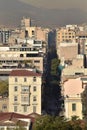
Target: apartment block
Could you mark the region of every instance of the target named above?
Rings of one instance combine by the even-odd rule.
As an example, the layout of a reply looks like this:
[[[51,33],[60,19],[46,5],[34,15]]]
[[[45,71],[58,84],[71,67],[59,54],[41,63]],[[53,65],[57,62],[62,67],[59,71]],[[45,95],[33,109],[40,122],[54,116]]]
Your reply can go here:
[[[86,49],[87,34],[87,31],[83,31],[85,30],[81,31],[78,31],[76,34],[76,39],[79,44],[80,48],[79,54],[80,53],[81,54],[85,54],[86,52],[85,48]]]
[[[9,80],[9,112],[14,112],[27,115],[27,114],[34,113],[41,114],[41,92],[42,78],[41,74],[33,72],[34,71],[23,70],[25,69],[21,69],[19,70],[14,70],[10,73]]]
[[[5,44],[9,42],[9,38],[11,35],[11,30],[4,28],[6,29],[2,28],[4,29],[0,29],[0,43],[1,43]]]
[[[16,45],[18,46],[5,47],[1,47],[0,50],[0,61],[1,65],[0,67],[3,68],[1,67],[6,68],[12,68],[10,67],[15,68],[17,68],[19,63],[20,64],[22,65],[18,67],[22,67],[23,69],[23,64],[25,64],[25,62],[26,62],[28,66],[26,67],[30,68],[28,67],[33,68],[31,67],[36,68],[42,72],[43,72],[43,56],[41,55],[42,53],[37,50],[36,50],[33,48],[31,48],[26,46]]]
[[[31,27],[26,27],[27,35],[29,38],[33,38],[38,40],[42,40],[43,41],[48,42],[48,34],[50,30],[47,28],[37,27],[33,26]]]
[[[75,41],[76,37],[76,34],[75,29],[70,29],[69,27],[65,28],[67,27],[61,27],[61,28],[57,30],[57,36],[56,37],[57,43],[64,42],[69,42],[67,41],[71,42],[69,41]]]

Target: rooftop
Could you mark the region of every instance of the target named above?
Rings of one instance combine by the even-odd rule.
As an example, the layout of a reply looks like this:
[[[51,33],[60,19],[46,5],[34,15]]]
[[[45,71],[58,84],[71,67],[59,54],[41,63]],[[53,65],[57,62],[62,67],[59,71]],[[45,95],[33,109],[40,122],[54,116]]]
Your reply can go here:
[[[3,125],[10,126],[8,125],[12,126],[17,124],[17,122],[21,121],[20,124],[21,122],[23,126],[27,125],[27,121],[28,123],[30,119],[31,122],[34,122],[35,119],[36,118],[28,115],[25,115],[17,113],[12,112],[8,112],[6,113],[0,113],[0,126],[5,126]]]
[[[39,73],[33,72],[35,71],[31,71],[24,69],[20,69],[18,70],[12,70],[10,74],[10,76],[41,76],[41,74]]]

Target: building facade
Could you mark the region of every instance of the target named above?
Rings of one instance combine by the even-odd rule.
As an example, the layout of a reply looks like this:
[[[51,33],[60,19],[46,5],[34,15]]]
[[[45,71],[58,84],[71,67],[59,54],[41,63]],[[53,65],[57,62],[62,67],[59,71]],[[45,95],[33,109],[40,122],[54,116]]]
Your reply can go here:
[[[75,41],[76,37],[76,34],[75,29],[71,29],[68,27],[63,27],[57,30],[57,41],[58,43],[62,42],[66,42]]]
[[[72,116],[78,116],[81,120],[83,118],[82,109],[82,107],[81,94],[84,90],[84,88],[82,86],[82,82],[80,77],[78,78],[73,78],[69,79],[64,82],[63,86],[64,100],[65,110],[64,114],[66,118],[71,119]]]
[[[27,17],[23,17],[21,21],[21,28],[24,29],[27,27],[30,27],[31,25],[31,19]]]
[[[9,42],[9,38],[11,35],[11,30],[7,29],[0,29],[0,43],[1,43],[5,44]]]
[[[41,86],[42,82],[41,78],[41,74],[26,70],[13,70],[10,75],[9,78],[9,112],[14,112],[24,114],[26,115],[35,112],[33,113],[41,114]]]
[[[2,67],[6,68],[10,67],[11,66],[15,66],[12,68],[16,67],[17,68],[19,63],[22,63],[20,64],[27,62],[28,65],[32,67],[30,68],[34,67],[41,71],[42,73],[43,71],[43,57],[40,52],[34,49],[35,48],[26,47],[28,46],[24,46],[18,45],[20,46],[13,46],[9,48],[10,47],[2,47],[0,51],[0,62]],[[8,67],[6,67],[7,65]]]

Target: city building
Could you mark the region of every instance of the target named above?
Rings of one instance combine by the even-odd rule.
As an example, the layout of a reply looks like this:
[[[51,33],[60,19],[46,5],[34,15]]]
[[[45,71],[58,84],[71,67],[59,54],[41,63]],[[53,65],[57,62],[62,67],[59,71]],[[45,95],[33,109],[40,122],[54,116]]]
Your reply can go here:
[[[75,43],[69,42],[71,43],[63,42],[65,43],[60,43],[58,53],[58,55],[60,59],[63,58],[66,60],[72,60],[74,57],[75,59],[78,54],[78,43],[73,42]]]
[[[0,113],[0,130],[6,130],[11,129],[9,130],[16,129],[20,129],[31,130],[32,125],[35,119],[35,118],[28,116],[22,115],[24,114],[15,113],[11,112],[13,113],[8,113],[4,112],[6,113]]]
[[[43,52],[38,50],[34,47],[34,48],[24,45],[23,46],[21,45],[14,45],[16,46],[1,47],[0,50],[0,65],[1,65],[0,67],[3,68],[17,68],[18,66],[21,67],[21,68],[24,67],[24,64],[27,63],[27,67],[30,68],[35,68],[41,71],[42,73],[43,71]],[[20,63],[20,66],[19,65]]]
[[[28,17],[23,17],[21,21],[21,28],[24,29],[27,27],[30,27],[31,25],[31,19]]]
[[[72,116],[78,116],[81,120],[83,118],[82,109],[82,107],[81,94],[84,90],[84,87],[83,89],[82,84],[81,77],[76,78],[75,77],[69,78],[63,82],[63,86],[64,100],[65,111],[64,114],[66,118],[71,119]]]
[[[80,49],[79,53],[81,54],[85,54],[85,46],[86,48],[85,44],[87,41],[87,31],[83,30],[84,31],[78,31],[76,34],[76,40],[78,43],[80,47]]]
[[[9,38],[11,35],[11,30],[4,28],[6,29],[0,29],[0,43],[6,44],[9,43]]]
[[[56,37],[57,43],[64,42],[66,42],[75,41],[76,37],[76,34],[75,29],[68,27],[62,27],[59,29],[57,29],[57,33]]]
[[[27,114],[34,113],[41,114],[42,103],[41,102],[41,93],[42,79],[42,75],[39,73],[37,73],[35,72],[22,69],[18,70],[12,70],[12,71],[9,76],[9,112],[14,112],[27,115]]]

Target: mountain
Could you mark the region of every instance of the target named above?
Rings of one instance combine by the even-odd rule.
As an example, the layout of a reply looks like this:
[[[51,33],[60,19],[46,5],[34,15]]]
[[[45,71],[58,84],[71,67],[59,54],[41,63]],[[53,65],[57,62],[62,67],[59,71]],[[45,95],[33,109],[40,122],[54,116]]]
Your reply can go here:
[[[20,25],[20,21],[24,15],[25,16],[30,17],[32,19],[32,23],[35,25],[39,26],[56,27],[61,26],[67,24],[80,24],[87,21],[87,12],[83,11],[84,10],[74,8],[66,9],[51,9],[36,7],[33,6],[25,3],[23,3],[17,0],[0,0],[0,24],[5,25],[7,25],[12,26],[10,25],[16,26]]]

